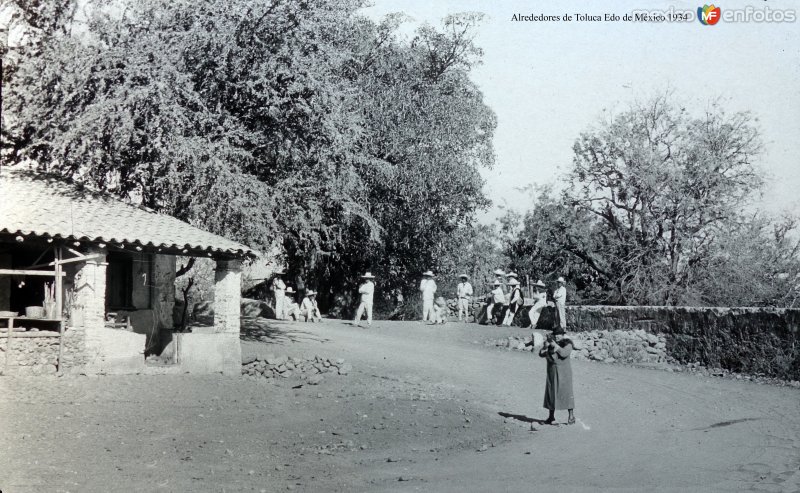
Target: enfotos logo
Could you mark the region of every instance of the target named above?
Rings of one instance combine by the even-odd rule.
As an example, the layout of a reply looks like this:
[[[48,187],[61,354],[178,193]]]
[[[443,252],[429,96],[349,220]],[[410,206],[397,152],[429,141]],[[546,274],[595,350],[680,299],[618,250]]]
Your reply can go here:
[[[721,17],[721,7],[716,7],[712,4],[713,5],[705,5],[702,7],[698,7],[697,12],[698,20],[704,25],[714,25],[720,21]]]

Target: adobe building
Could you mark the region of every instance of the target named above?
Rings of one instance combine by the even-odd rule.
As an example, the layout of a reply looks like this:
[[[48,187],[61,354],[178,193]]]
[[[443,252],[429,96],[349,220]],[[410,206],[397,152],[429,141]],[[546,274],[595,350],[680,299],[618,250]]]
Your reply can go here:
[[[93,374],[147,373],[146,356],[157,352],[164,355],[154,373],[175,372],[241,374],[240,319],[241,262],[258,254],[246,246],[189,225],[173,217],[159,214],[55,178],[23,169],[3,167],[0,171],[0,370],[5,374],[45,374],[59,372]],[[176,256],[212,258],[215,262],[213,325],[186,332],[174,332]]]

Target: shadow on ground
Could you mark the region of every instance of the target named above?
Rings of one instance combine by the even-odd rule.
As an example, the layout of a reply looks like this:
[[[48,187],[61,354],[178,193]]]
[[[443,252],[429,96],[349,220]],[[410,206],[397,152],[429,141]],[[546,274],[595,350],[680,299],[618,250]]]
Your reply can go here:
[[[329,339],[321,337],[308,331],[302,329],[302,324],[298,322],[287,322],[272,320],[260,317],[241,317],[240,339],[244,341],[276,343],[291,342],[298,342],[304,340],[313,340],[326,343]]]
[[[498,412],[499,415],[505,418],[508,418],[527,423],[534,423],[542,425],[547,424],[544,419],[534,418],[529,417],[525,415],[520,414],[516,414],[505,412]]]

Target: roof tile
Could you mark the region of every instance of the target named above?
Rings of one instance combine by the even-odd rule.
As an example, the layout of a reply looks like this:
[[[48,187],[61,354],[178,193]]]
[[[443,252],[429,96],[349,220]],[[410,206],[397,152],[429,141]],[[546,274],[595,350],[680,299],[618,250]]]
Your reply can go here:
[[[190,225],[173,217],[157,213],[129,204],[105,194],[89,191],[49,175],[44,175],[21,169],[4,167],[0,171],[0,233],[30,235],[107,243],[136,244],[174,250],[186,250],[189,255],[231,255],[240,257],[257,256],[257,252],[244,245]]]

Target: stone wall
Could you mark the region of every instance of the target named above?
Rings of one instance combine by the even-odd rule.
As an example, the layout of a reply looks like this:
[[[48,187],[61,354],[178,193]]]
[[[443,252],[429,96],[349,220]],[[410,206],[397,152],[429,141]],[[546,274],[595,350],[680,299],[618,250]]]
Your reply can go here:
[[[663,337],[667,354],[681,363],[699,362],[706,366],[726,369],[735,372],[797,380],[800,376],[800,309],[754,308],[655,307],[567,306],[567,331],[574,332],[603,331],[641,331]]]
[[[59,339],[55,333],[48,331],[32,332],[12,333],[11,350],[8,363],[8,374],[34,375],[55,374],[57,370]],[[5,363],[7,340],[7,333],[2,333],[0,339],[0,370],[4,367]]]
[[[75,327],[67,326],[63,335],[64,339],[60,371],[67,373],[82,373],[89,359],[85,350],[86,344],[86,333],[84,327]]]

